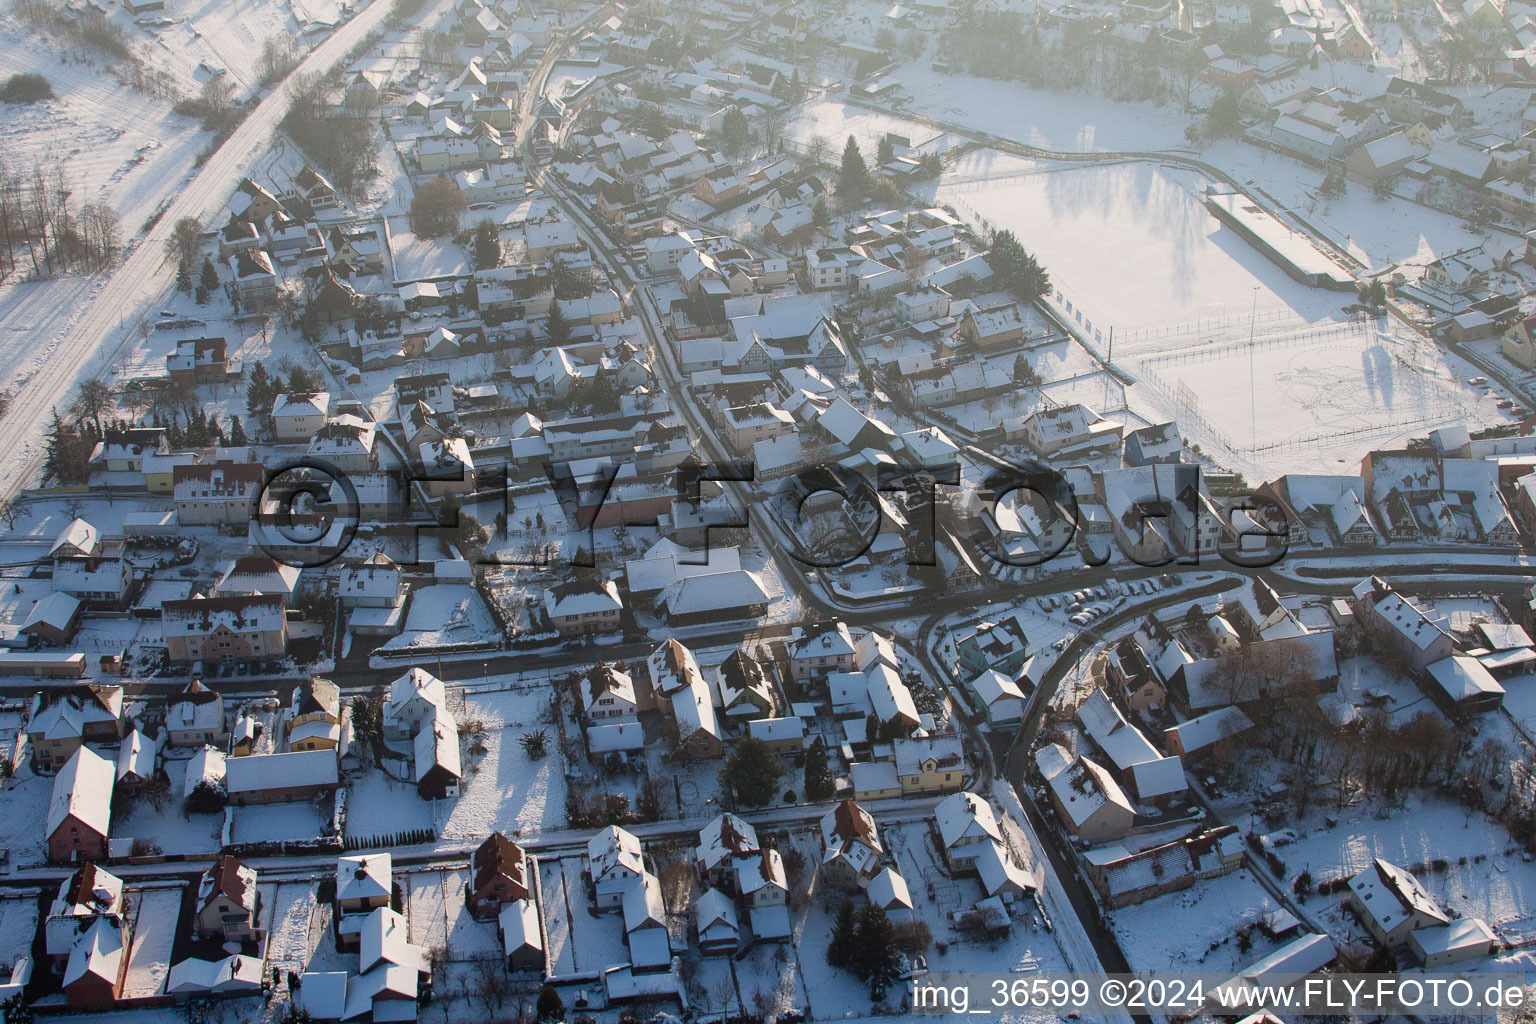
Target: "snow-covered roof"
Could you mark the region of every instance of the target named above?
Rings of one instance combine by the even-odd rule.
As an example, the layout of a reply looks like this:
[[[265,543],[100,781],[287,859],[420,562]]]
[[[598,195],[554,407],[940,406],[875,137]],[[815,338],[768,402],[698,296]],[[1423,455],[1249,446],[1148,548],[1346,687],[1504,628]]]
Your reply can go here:
[[[226,763],[226,786],[230,794],[242,793],[309,785],[335,785],[339,782],[337,754],[334,749],[307,750],[229,758]]]
[[[498,916],[498,924],[503,940],[504,954],[510,955],[524,948],[543,951],[543,937],[538,906],[530,899],[511,900],[503,906]]]
[[[389,852],[338,857],[337,868],[337,900],[373,900],[381,896],[388,898],[392,893],[392,858]]]
[[[46,834],[50,836],[70,817],[102,836],[107,836],[110,827],[112,796],[117,774],[114,763],[87,747],[82,746],[74,753],[55,777],[46,820]]]
[[[1078,719],[1095,743],[1120,771],[1126,771],[1134,765],[1159,759],[1162,755],[1137,728],[1129,723],[1103,690],[1096,688],[1077,709]]]
[[[727,812],[715,817],[700,830],[696,856],[707,872],[712,869],[732,856],[760,849],[755,828],[735,814]]]
[[[644,870],[640,840],[630,832],[618,826],[609,826],[596,834],[587,844],[587,855],[593,880],[601,881],[617,870],[640,875]]]
[[[166,994],[179,994],[197,992],[255,991],[263,981],[264,969],[260,958],[235,954],[216,961],[189,958],[172,965],[167,976]]]
[[[1188,787],[1181,760],[1177,755],[1136,764],[1131,767],[1131,776],[1138,798],[1143,800],[1185,792]]]
[[[1429,664],[1425,669],[1431,677],[1453,701],[1459,702],[1504,695],[1505,689],[1476,657],[1458,654]]]
[[[1003,837],[991,804],[976,794],[962,791],[949,795],[935,807],[934,813],[945,848],[949,849],[964,841],[980,837],[1001,841]]]
[[[434,768],[444,771],[456,779],[462,778],[459,735],[456,721],[439,707],[423,724],[414,741],[414,764],[416,781],[421,783]]]

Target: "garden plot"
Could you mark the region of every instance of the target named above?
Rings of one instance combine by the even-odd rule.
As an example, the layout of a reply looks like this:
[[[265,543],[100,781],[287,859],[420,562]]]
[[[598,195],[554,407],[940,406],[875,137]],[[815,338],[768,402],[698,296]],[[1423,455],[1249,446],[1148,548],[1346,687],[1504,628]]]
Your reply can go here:
[[[1339,681],[1337,689],[1319,698],[1319,704],[1341,722],[1349,722],[1371,706],[1382,707],[1396,725],[1420,711],[1434,711],[1434,706],[1419,688],[1409,679],[1389,669],[1374,657],[1358,656],[1339,662]]]
[[[1272,941],[1254,928],[1249,935],[1250,946],[1244,950],[1237,933],[1256,924],[1263,916],[1280,908],[1246,869],[1227,875],[1197,882],[1194,887],[1110,912],[1113,931],[1133,971],[1169,970],[1229,974],[1259,959],[1284,943]]]
[[[183,815],[181,797],[187,764],[186,760],[169,760],[163,764],[169,781],[169,797],[163,807],[157,809],[148,798],[141,796],[114,801],[112,829],[114,838],[129,838],[153,842],[165,854],[217,853],[220,849],[220,819],[218,815]]]
[[[467,694],[462,717],[464,721],[478,720],[486,727],[484,754],[476,755],[472,750],[466,760],[466,771],[458,800],[442,801],[438,805],[447,815],[438,832],[444,841],[479,841],[492,830],[514,835],[564,827],[566,790],[558,733],[543,722],[545,707],[552,694],[546,683],[515,690]],[[541,728],[547,731],[549,754],[532,762],[518,741],[523,733]]]
[[[132,945],[121,994],[123,999],[140,998],[161,994],[164,987],[182,903],[182,886],[171,888],[145,889],[125,892],[126,899],[137,904],[132,934]]]
[[[268,937],[266,952],[268,966],[301,972],[307,968],[314,950],[310,938],[316,909],[315,886],[313,882],[287,882],[275,885],[266,884],[260,885],[260,897],[266,912],[264,924]]]
[[[1455,915],[1484,918],[1494,929],[1526,920],[1536,902],[1536,864],[1527,861],[1502,825],[1459,804],[1434,796],[1415,796],[1383,817],[1372,802],[1339,809],[1317,808],[1289,826],[1300,838],[1274,850],[1286,867],[1284,887],[1290,889],[1296,876],[1306,870],[1317,884],[1356,875],[1379,857],[1411,871],[1429,864],[1429,869],[1416,872],[1427,890]],[[1337,897],[1313,897],[1306,909],[1312,910],[1322,900],[1337,901]],[[1331,815],[1339,822],[1330,829],[1325,818]]]
[[[0,963],[13,964],[21,957],[30,955],[40,913],[38,901],[31,893],[0,898]]]
[[[0,847],[8,851],[11,863],[16,866],[39,863],[43,860],[46,837],[41,827],[47,816],[47,808],[51,798],[53,778],[33,775],[30,767],[23,765],[14,776],[5,782],[4,793],[6,813],[0,817]]]
[[[313,803],[305,802],[233,807],[234,819],[232,841],[238,843],[270,841],[288,841],[313,839],[322,834],[329,825],[331,816],[329,804],[322,810]]]
[[[433,825],[432,805],[419,796],[414,784],[390,778],[381,770],[376,769],[362,773],[350,781],[348,798],[347,835],[349,839],[362,839],[421,829],[430,829]]]
[[[438,584],[420,588],[412,593],[404,630],[381,647],[386,650],[423,649],[447,646],[493,642],[500,637],[500,632],[483,600],[474,587],[466,584]]]
[[[470,875],[467,870],[413,872],[407,877],[411,940],[427,948],[444,944],[453,960],[468,960],[500,952],[495,923],[477,921],[469,915],[465,903],[465,887]]]
[[[539,861],[540,905],[546,933],[548,970],[551,975],[560,976],[601,971],[606,967],[630,962],[624,933],[622,913],[614,912],[601,914],[592,908],[582,877],[582,860],[579,856]]]

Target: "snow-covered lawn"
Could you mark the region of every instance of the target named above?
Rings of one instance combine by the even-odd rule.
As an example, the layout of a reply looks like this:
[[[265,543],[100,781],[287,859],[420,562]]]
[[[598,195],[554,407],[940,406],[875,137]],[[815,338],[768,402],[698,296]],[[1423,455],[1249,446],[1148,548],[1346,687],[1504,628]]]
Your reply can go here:
[[[4,814],[0,816],[0,846],[9,851],[11,864],[18,866],[39,863],[44,859],[46,838],[43,827],[52,790],[53,778],[34,775],[29,766],[23,765],[14,777],[6,782],[4,789]]]
[[[324,831],[330,820],[330,809],[322,811],[309,802],[234,807],[233,842],[249,842],[313,839]]]
[[[393,780],[375,768],[363,772],[352,779],[349,785],[346,834],[351,839],[360,839],[417,829],[431,828],[433,823],[432,804],[420,798],[413,783]]]
[[[411,596],[404,631],[383,645],[384,649],[395,650],[495,641],[500,632],[475,587],[465,584],[438,584],[415,590]]]
[[[943,152],[964,142],[956,135],[941,132],[918,122],[833,99],[812,100],[798,108],[784,131],[784,137],[800,152],[814,138],[820,137],[828,143],[825,158],[835,160],[850,135],[854,136],[865,155],[872,154],[885,133],[894,133],[908,139],[913,147],[922,152]]]
[[[0,898],[0,963],[13,964],[20,956],[29,956],[41,911],[38,902],[30,893]]]
[[[1413,796],[1405,807],[1380,817],[1372,804],[1360,804],[1337,811],[1330,806],[1318,808],[1288,825],[1300,838],[1274,851],[1286,865],[1285,887],[1289,889],[1298,873],[1309,871],[1315,883],[1354,876],[1380,857],[1406,869],[1444,861],[1444,871],[1420,870],[1417,875],[1431,894],[1456,915],[1482,918],[1496,929],[1530,919],[1536,900],[1536,864],[1526,860],[1503,826],[1456,803],[1436,796]],[[1312,896],[1304,909],[1323,915],[1326,928],[1347,930],[1351,927],[1334,908],[1342,896]],[[1335,827],[1328,827],[1325,818],[1331,815],[1338,819]]]
[[[401,883],[407,886],[411,940],[426,947],[445,944],[452,960],[468,960],[499,952],[495,922],[480,922],[471,917],[465,905],[465,888],[469,878],[468,869],[413,872]]]
[[[1175,106],[1159,107],[1149,104],[1124,104],[1096,96],[1031,89],[1021,84],[966,75],[946,75],[935,72],[925,63],[908,63],[888,76],[911,92],[910,109],[977,131],[993,134],[1025,144],[1061,152],[1105,152],[1186,149],[1183,132],[1189,121]]]
[[[629,962],[629,953],[624,934],[622,915],[616,912],[599,914],[592,908],[582,881],[582,861],[580,857],[539,860],[541,904],[548,944],[546,955],[550,973],[556,975],[598,971],[608,966]]]
[[[127,899],[138,904],[134,921],[131,950],[122,992],[122,998],[137,998],[155,995],[163,990],[182,902],[182,886],[171,888],[143,889],[125,892]]]
[[[163,764],[169,780],[171,798],[163,809],[157,810],[148,799],[141,797],[114,802],[112,829],[113,838],[145,839],[156,843],[165,854],[215,853],[220,849],[220,815],[206,814],[187,815],[183,811],[181,799],[187,760],[169,760]]]
[[[550,693],[546,684],[521,689],[467,694],[462,718],[466,721],[478,720],[486,726],[484,755],[466,754],[464,776],[459,798],[436,802],[440,837],[446,841],[479,841],[492,830],[510,835],[564,827],[566,787],[559,741],[554,729],[541,721]],[[518,741],[524,732],[537,729],[547,730],[549,753],[541,760],[531,762]]]

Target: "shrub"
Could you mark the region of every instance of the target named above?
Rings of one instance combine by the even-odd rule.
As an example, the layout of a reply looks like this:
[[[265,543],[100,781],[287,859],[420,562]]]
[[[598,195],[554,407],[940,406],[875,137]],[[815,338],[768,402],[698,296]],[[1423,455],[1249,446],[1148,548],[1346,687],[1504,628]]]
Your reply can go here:
[[[43,76],[35,74],[17,74],[10,77],[0,88],[0,102],[16,104],[28,104],[55,97],[50,85]]]

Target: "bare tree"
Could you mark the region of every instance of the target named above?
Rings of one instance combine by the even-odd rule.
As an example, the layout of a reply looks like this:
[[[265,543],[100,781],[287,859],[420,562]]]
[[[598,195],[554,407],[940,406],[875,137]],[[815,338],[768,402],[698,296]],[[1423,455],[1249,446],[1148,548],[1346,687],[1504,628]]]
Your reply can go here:
[[[97,379],[88,379],[81,384],[73,408],[80,417],[91,421],[98,435],[102,432],[102,417],[112,411],[114,407],[113,393],[108,385]]]
[[[493,954],[475,960],[472,987],[474,997],[484,1008],[488,1016],[501,1007],[504,1001],[508,986],[508,979],[501,959]]]

